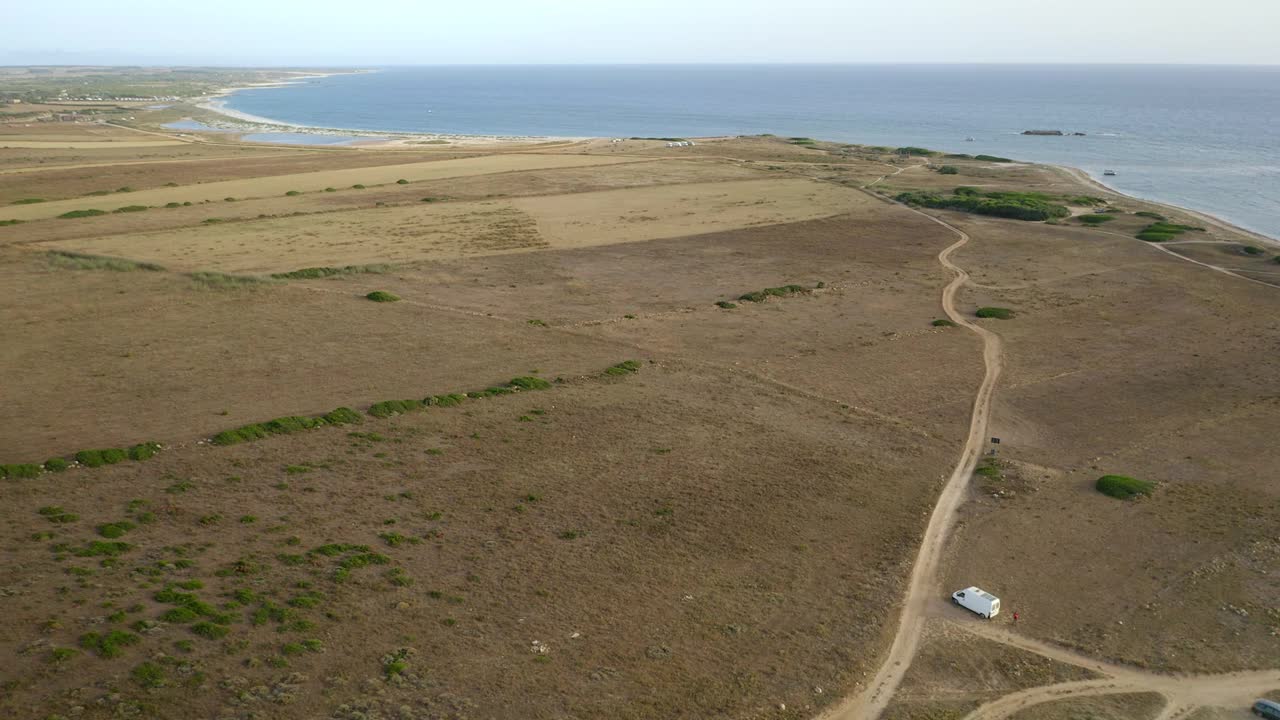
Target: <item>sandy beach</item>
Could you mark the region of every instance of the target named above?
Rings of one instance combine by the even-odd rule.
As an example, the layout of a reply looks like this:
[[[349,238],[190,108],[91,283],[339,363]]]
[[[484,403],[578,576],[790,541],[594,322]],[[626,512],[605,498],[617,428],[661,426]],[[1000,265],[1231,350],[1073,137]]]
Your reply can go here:
[[[351,137],[353,141],[346,144],[375,148],[409,147],[422,144],[475,145],[522,144],[538,142],[568,142],[594,139],[589,137],[567,137],[528,135],[511,136],[385,131],[349,128],[329,128],[285,122],[243,112],[227,107],[227,98],[240,91],[282,87],[320,78],[333,76],[340,73],[301,73],[294,79],[251,84],[225,88],[195,102],[196,107],[214,113],[235,122],[204,118],[198,121],[217,129],[243,134],[266,133],[293,133],[313,135]],[[360,70],[353,73],[376,72],[369,70]]]

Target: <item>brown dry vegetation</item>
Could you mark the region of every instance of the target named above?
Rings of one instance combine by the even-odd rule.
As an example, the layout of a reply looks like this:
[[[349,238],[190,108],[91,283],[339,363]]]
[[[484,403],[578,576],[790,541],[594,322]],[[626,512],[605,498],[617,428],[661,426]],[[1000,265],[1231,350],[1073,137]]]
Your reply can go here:
[[[58,202],[0,207],[0,216],[31,219],[0,230],[0,319],[11,332],[1,344],[0,463],[19,463],[156,439],[165,449],[153,460],[0,481],[10,571],[0,583],[0,715],[17,716],[509,718],[808,718],[870,678],[886,650],[919,535],[963,440],[982,365],[979,341],[963,329],[931,327],[947,276],[935,258],[955,237],[927,219],[853,189],[918,162],[855,146],[758,138],[708,140],[688,149],[642,140],[469,157],[413,151],[271,149],[230,144],[68,150],[0,150],[1,199],[45,196]],[[974,237],[953,259],[974,274],[961,302],[1015,308],[1015,320],[991,322],[1007,348],[992,434],[1002,437],[1001,476],[979,479],[945,566],[947,585],[984,585],[1022,615],[1016,631],[1126,663],[1191,671],[1278,666],[1276,451],[1265,430],[1280,426],[1277,291],[1192,265],[1132,238],[1132,215],[1100,229],[944,215]],[[949,718],[1007,691],[1081,677],[1085,672],[962,633],[963,615],[942,610],[888,717]],[[912,168],[884,180],[888,190],[965,185],[1092,194],[1068,175],[1039,168],[958,161],[959,177]],[[341,405],[360,411],[365,421],[219,448],[205,441],[216,432],[284,415],[318,415]],[[554,386],[381,419],[363,414],[374,402],[480,389],[532,374]],[[200,636],[155,594],[181,581],[219,621]],[[1158,480],[1154,498],[1121,503],[1091,489],[1104,472]],[[57,652],[111,629],[139,635],[114,658]],[[185,201],[211,203],[62,221],[64,210]],[[371,263],[377,272],[266,282],[265,273]],[[159,263],[165,270],[109,270],[123,264],[50,257],[54,248]],[[130,521],[119,556],[85,555],[106,524]],[[1113,698],[1044,712],[1136,713],[1142,698]],[[724,310],[713,303],[792,283],[806,291]],[[94,181],[137,191],[79,199]],[[624,359],[641,360],[639,373],[601,374]],[[105,127],[100,136],[118,145],[137,134]],[[400,297],[394,304],[365,300],[373,290]],[[1240,241],[1216,227],[1204,239]],[[325,543],[369,546],[323,553]]]

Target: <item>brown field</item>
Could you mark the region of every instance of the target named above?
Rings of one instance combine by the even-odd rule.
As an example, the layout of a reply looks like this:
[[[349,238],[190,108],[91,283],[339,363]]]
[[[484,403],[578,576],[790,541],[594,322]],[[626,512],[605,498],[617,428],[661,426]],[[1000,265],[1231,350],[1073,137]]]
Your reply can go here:
[[[773,225],[841,214],[876,201],[854,190],[803,180],[769,180],[726,183],[688,184],[492,201],[437,203],[215,225],[171,232],[111,236],[54,243],[49,247],[143,260],[182,270],[211,270],[242,273],[282,272],[309,266],[378,263],[400,263],[551,248],[569,248],[642,241],[762,225]]]
[[[29,463],[154,440],[164,447],[154,459],[0,479],[9,563],[0,586],[0,716],[20,718],[674,718],[832,718],[868,685],[903,632],[918,637],[883,719],[1240,717],[1246,693],[1280,690],[1280,557],[1277,429],[1280,425],[1280,290],[1263,283],[1270,260],[1238,250],[1259,240],[1217,225],[1165,250],[1134,240],[1143,208],[1191,222],[1194,215],[1110,194],[1103,199],[1126,212],[1101,229],[935,213],[946,225],[876,195],[964,184],[1075,196],[1100,192],[1058,169],[934,158],[962,169],[951,177],[882,150],[834,143],[798,146],[774,137],[708,139],[686,149],[655,141],[585,142],[554,150],[295,149],[168,142],[121,128],[0,127],[0,159],[0,203],[38,196],[49,202],[0,206],[0,248],[1,463]],[[984,340],[968,328],[934,326],[951,273],[938,260],[960,231],[970,239],[949,258],[970,274],[955,300],[962,320],[984,305],[1013,308],[1014,319],[979,321],[1001,339],[991,422],[977,432],[1003,439],[992,469],[969,479],[919,626],[897,625],[930,513],[961,458],[984,368]],[[276,417],[320,415],[345,405],[363,420],[222,447],[208,441],[219,432]],[[551,385],[388,417],[367,413],[375,402],[481,390],[529,375]],[[988,623],[944,602],[951,589],[977,584],[1002,596],[1005,611]],[[1156,481],[1152,497],[1123,502],[1097,493],[1092,483],[1109,472]],[[266,275],[316,266],[367,266],[329,278],[273,280]],[[151,205],[147,211],[62,220],[65,210]],[[804,291],[755,303],[740,295],[787,284]],[[604,369],[634,359],[639,370],[606,375]],[[1218,685],[1211,672],[1254,671]],[[394,293],[400,302],[369,302],[373,290]],[[111,631],[124,645],[94,644]]]

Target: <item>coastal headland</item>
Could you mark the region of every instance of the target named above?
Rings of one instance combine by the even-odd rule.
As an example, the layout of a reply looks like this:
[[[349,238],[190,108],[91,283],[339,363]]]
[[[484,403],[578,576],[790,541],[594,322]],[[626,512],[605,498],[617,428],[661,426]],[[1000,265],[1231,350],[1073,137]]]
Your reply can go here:
[[[176,120],[219,121],[195,102],[110,101],[91,119],[0,122],[0,312],[11,335],[0,347],[1,388],[0,483],[11,563],[0,589],[0,657],[7,657],[3,717],[686,718],[1238,717],[1243,699],[1280,692],[1277,447],[1280,250],[1267,239],[1202,214],[1121,195],[1078,171],[988,157],[777,136],[654,139],[396,137],[381,145],[319,146],[241,142],[239,133],[165,129]],[[975,585],[1000,595],[1005,609],[989,622],[947,603],[951,590]],[[226,78],[220,88],[289,78]]]

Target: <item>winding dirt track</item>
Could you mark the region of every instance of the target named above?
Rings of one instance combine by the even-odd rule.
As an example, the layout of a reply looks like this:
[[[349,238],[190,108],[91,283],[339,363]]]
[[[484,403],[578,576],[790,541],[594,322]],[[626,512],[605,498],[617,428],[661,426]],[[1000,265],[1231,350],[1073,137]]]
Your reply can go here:
[[[959,290],[969,279],[968,273],[950,260],[951,255],[970,241],[968,234],[934,216],[907,208],[959,235],[959,240],[946,248],[938,256],[939,263],[956,275],[943,291],[941,301],[944,312],[954,322],[979,335],[983,342],[985,373],[974,402],[968,436],[959,460],[941,492],[932,512],[913,566],[896,634],[887,657],[866,691],[839,706],[825,717],[831,720],[859,720],[878,717],[888,704],[906,672],[918,647],[931,598],[938,594],[936,575],[947,540],[954,525],[956,514],[965,498],[971,476],[984,448],[994,388],[1002,368],[1003,352],[999,335],[970,321],[956,309],[955,298]]]

